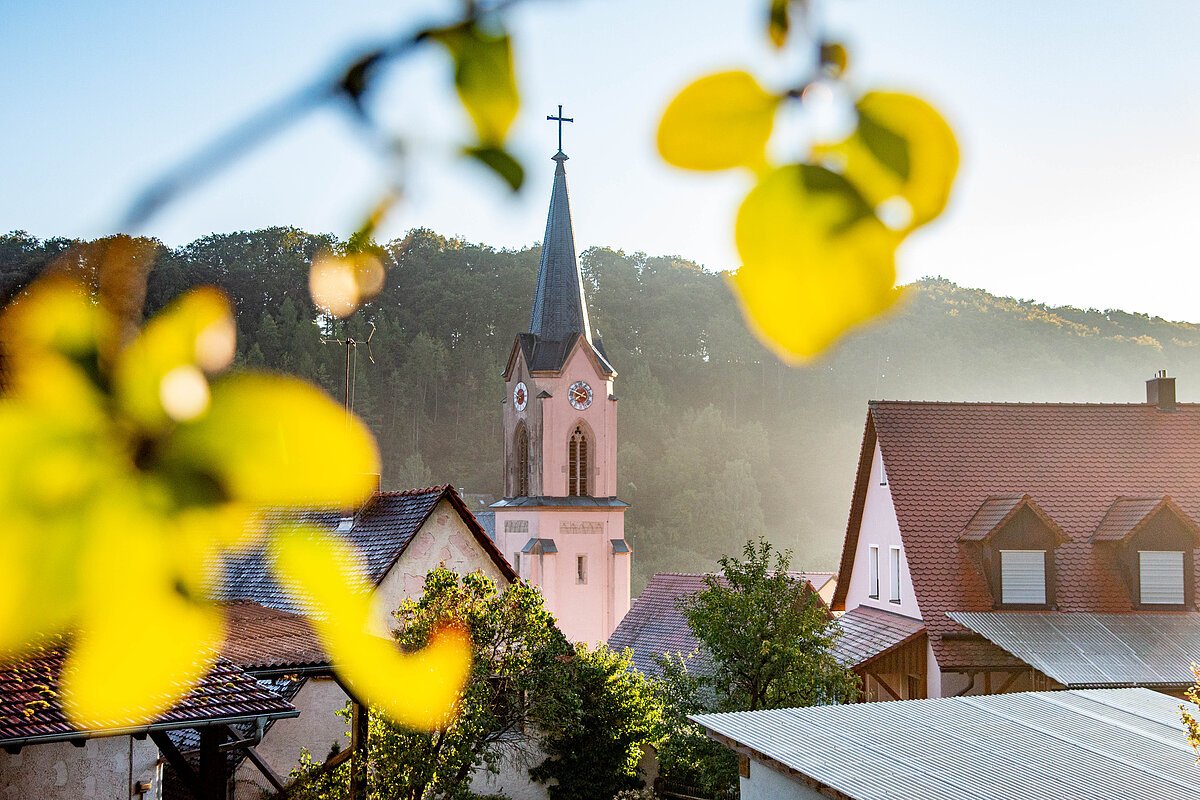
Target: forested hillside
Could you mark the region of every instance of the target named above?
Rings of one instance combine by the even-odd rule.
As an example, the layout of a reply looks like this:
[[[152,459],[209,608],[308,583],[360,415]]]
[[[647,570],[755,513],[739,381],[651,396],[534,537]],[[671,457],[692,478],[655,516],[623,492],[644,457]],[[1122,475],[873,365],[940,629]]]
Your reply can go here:
[[[781,365],[747,333],[721,277],[676,259],[595,248],[581,255],[593,321],[617,370],[616,394],[620,397],[619,483],[622,497],[634,504],[626,519],[639,581],[655,570],[702,570],[750,536],[765,532],[778,546],[795,548],[799,567],[833,569],[842,539],[867,399],[1141,401],[1145,379],[1162,367],[1179,376],[1180,399],[1200,398],[1200,327],[1121,312],[1057,308],[999,297],[931,278],[911,286],[902,312],[852,339],[816,366],[794,369]],[[500,374],[515,333],[527,327],[539,248],[506,251],[444,238],[424,229],[385,245],[388,275],[386,289],[347,325],[323,331],[307,293],[308,264],[333,239],[290,229],[273,230],[213,235],[175,249],[147,242],[147,257],[154,259],[147,309],[152,311],[190,285],[213,283],[225,288],[237,305],[240,360],[307,376],[342,398],[346,336],[365,340],[370,320],[376,328],[369,350],[360,346],[354,380],[354,407],[376,432],[384,457],[384,485],[390,489],[447,481],[474,493],[501,491],[500,402],[505,394]],[[86,273],[104,242],[81,245],[61,239],[40,240],[18,233],[0,237],[0,292],[7,296],[57,258]]]

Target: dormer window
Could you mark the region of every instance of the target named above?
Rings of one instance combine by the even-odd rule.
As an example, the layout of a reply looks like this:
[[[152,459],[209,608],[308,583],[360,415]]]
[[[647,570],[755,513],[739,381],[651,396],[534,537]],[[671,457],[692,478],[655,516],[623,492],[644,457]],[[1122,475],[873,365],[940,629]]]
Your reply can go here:
[[[1107,550],[1111,565],[1124,578],[1132,606],[1149,610],[1180,610],[1193,608],[1193,567],[1195,547],[1200,540],[1200,528],[1169,496],[1153,497],[1121,497],[1114,501],[1092,535],[1092,541],[1098,549]]]
[[[1180,606],[1185,604],[1186,595],[1184,573],[1185,555],[1183,551],[1144,551],[1139,551],[1139,587],[1140,601],[1142,605],[1157,605]]]
[[[1045,605],[1047,596],[1046,589],[1046,550],[1000,550],[1000,566],[1001,602],[1005,605]]]
[[[987,498],[960,533],[959,541],[965,545],[983,574],[996,607],[1042,609],[1053,608],[1055,603],[1055,548],[1069,539],[1062,529],[1029,495],[1007,495]]]

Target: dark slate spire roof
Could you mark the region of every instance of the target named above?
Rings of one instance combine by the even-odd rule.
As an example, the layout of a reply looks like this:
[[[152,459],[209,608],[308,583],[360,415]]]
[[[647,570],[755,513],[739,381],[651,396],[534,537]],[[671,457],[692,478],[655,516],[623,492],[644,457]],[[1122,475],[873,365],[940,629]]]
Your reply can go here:
[[[568,157],[561,150],[552,158],[557,163],[534,300],[529,332],[543,339],[563,341],[573,338],[573,334],[580,334],[590,343],[592,338],[581,273],[577,262],[564,165]]]

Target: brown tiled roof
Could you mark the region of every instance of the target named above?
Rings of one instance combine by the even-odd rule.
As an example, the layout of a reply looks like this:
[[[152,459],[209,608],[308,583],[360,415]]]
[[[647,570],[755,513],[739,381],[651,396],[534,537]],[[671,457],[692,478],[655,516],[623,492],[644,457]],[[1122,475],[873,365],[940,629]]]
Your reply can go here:
[[[1045,513],[1029,495],[1005,495],[986,499],[963,529],[959,537],[959,541],[968,542],[979,542],[989,539],[991,535],[1010,521],[1022,508],[1028,508],[1041,520],[1061,543],[1070,539],[1057,523]]]
[[[858,667],[922,635],[926,631],[923,621],[867,606],[860,606],[838,617],[837,624],[841,632],[833,654],[839,662],[850,667]]]
[[[136,730],[168,730],[218,722],[231,722],[259,716],[273,718],[296,716],[298,712],[285,700],[265,688],[227,659],[219,658],[210,671],[184,699],[149,726],[143,725],[119,727],[104,731],[87,731],[74,728],[66,720],[59,698],[59,682],[66,651],[66,645],[58,644],[43,648],[41,652],[0,668],[0,745],[14,745],[100,736]]]
[[[656,675],[659,671],[654,657],[670,653],[676,653],[687,658],[697,652],[698,643],[680,608],[680,602],[705,589],[705,574],[657,573],[650,580],[608,640],[609,646],[617,649],[632,648],[634,666],[643,674]]]
[[[1194,535],[1200,536],[1196,522],[1185,513],[1167,496],[1144,498],[1131,498],[1125,497],[1116,499],[1092,535],[1092,541],[1123,541],[1137,531],[1141,526],[1163,510],[1168,510],[1177,516]]]
[[[249,601],[235,601],[226,605],[227,631],[221,654],[241,668],[255,673],[283,669],[293,669],[329,666],[329,658],[322,648],[310,623],[304,617]]]
[[[875,443],[881,448],[917,601],[921,608],[939,664],[961,663],[968,656],[951,651],[978,645],[994,648],[990,643],[942,639],[942,633],[965,630],[946,616],[947,611],[992,611],[992,600],[983,577],[957,540],[986,499],[1011,494],[1028,495],[1070,538],[1056,549],[1056,602],[1059,610],[1113,613],[1134,610],[1111,554],[1093,546],[1091,538],[1118,497],[1171,497],[1185,515],[1200,519],[1200,404],[1180,404],[1171,412],[1146,404],[1034,404],[871,402],[869,409],[840,572],[847,577],[852,567]],[[844,607],[849,579],[840,582],[832,607]]]
[[[369,579],[377,585],[402,555],[422,525],[443,497],[454,507],[480,546],[506,578],[514,582],[518,577],[506,559],[476,520],[453,487],[443,485],[426,488],[394,492],[379,492],[354,516],[352,527],[347,531],[338,531],[340,515],[333,513],[305,514],[303,520],[347,538],[364,559]],[[220,581],[214,592],[219,599],[248,599],[263,605],[301,614],[305,610],[274,580],[263,548],[227,562]],[[268,516],[267,525],[272,524],[272,517]]]
[[[619,649],[632,648],[634,666],[643,674],[656,675],[659,671],[654,657],[674,653],[689,658],[694,668],[704,670],[708,662],[707,654],[698,651],[699,645],[681,610],[681,602],[704,590],[708,575],[685,573],[655,573],[608,640],[608,646]],[[791,572],[793,579],[805,581],[811,589],[815,584],[824,585],[830,578],[830,573],[813,573]]]

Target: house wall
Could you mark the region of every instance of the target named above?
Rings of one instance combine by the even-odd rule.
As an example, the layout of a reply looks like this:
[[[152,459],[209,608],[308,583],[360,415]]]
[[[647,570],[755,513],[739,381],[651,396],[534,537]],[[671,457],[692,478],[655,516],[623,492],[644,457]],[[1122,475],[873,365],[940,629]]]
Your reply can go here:
[[[344,751],[350,744],[348,721],[336,713],[345,707],[349,698],[332,678],[310,677],[291,702],[301,712],[299,717],[278,720],[269,728],[255,750],[278,776],[285,779],[299,763],[302,751],[307,750],[318,763],[324,761],[335,744]],[[242,762],[235,774],[235,800],[260,800],[263,791],[269,788],[268,782],[255,766],[247,760]]]
[[[393,613],[403,600],[419,598],[423,592],[425,578],[428,572],[439,565],[444,565],[456,573],[465,574],[478,570],[494,580],[502,587],[507,585],[507,579],[476,539],[453,505],[445,498],[438,503],[394,566],[381,581],[375,592],[375,621],[380,634],[395,627]]]
[[[886,476],[880,448],[877,443],[874,451],[853,568],[849,577],[845,608],[850,610],[861,605],[866,605],[917,619],[922,618],[914,593],[890,487],[882,482]],[[901,603],[890,603],[890,574],[889,549],[893,546],[899,546],[901,555]],[[880,597],[876,599],[870,597],[870,584],[869,549],[871,545],[879,546]],[[839,575],[839,580],[847,579]]]
[[[826,796],[795,779],[780,772],[760,761],[752,759],[750,765],[750,775],[740,779],[740,800],[829,800]]]
[[[506,750],[498,766],[500,771],[494,774],[478,768],[472,776],[471,790],[478,795],[498,795],[515,800],[545,800],[549,797],[546,785],[534,782],[529,776],[528,770],[545,760],[545,753],[528,739]]]
[[[128,735],[88,739],[82,749],[67,742],[25,746],[17,755],[0,751],[0,799],[5,800],[114,800],[144,797],[132,793],[136,781],[153,781],[152,793],[144,796],[147,800],[158,796],[158,769],[159,751],[149,738],[139,741]]]

